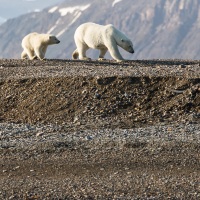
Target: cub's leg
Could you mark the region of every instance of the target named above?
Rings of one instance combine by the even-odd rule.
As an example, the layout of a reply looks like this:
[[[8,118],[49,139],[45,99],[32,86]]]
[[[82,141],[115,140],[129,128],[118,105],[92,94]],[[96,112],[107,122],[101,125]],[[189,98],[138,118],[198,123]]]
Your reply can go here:
[[[43,52],[44,58],[47,50],[47,46],[46,46],[42,48],[44,49],[42,50]]]
[[[23,50],[23,52],[21,54],[21,59],[26,59],[28,55],[27,54],[25,50]]]
[[[45,55],[44,54],[43,49],[41,47],[37,47],[36,49],[35,47],[35,53],[37,57],[41,60],[43,60]]]
[[[25,53],[27,54],[30,60],[33,60],[35,59],[38,58],[35,56],[34,51],[29,49],[25,49],[24,51],[25,51]],[[22,53],[23,53],[23,52]],[[23,54],[24,55],[24,54]]]

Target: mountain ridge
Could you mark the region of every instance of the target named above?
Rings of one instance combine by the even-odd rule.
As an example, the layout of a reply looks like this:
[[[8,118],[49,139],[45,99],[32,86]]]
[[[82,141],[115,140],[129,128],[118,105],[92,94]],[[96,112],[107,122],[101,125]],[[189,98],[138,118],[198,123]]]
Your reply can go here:
[[[85,22],[92,22],[102,24],[112,24],[127,35],[132,40],[136,53],[132,55],[120,49],[122,54],[125,59],[158,59],[162,58],[194,59],[199,59],[200,48],[197,41],[200,40],[198,33],[200,29],[200,2],[197,0],[186,1],[188,0],[179,0],[172,2],[169,0],[153,0],[147,3],[143,0],[139,2],[135,0],[115,0],[109,1],[87,0],[83,1],[79,0],[66,0],[61,3],[44,9],[42,12],[26,14],[14,19],[9,20],[0,26],[0,54],[1,58],[20,58],[21,45],[21,41],[24,36],[30,32],[39,32],[55,34],[61,41],[60,45],[49,47],[47,54],[47,58],[71,58],[72,51],[76,48],[73,37],[76,29],[79,25]],[[89,50],[88,55],[94,59],[97,59],[97,51],[93,51]],[[111,58],[108,52],[105,57]]]

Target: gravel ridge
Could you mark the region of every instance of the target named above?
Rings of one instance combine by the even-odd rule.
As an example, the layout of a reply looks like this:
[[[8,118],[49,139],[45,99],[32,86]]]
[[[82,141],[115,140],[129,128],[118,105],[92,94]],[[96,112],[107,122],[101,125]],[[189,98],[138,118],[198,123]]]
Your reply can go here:
[[[11,60],[4,59],[6,60],[0,60],[0,80],[10,79],[33,78],[58,77],[88,76],[91,77],[98,76],[102,77],[119,76],[150,77],[167,77],[171,76],[191,78],[200,78],[200,61],[171,60],[147,60],[125,61],[120,63],[113,61],[85,61],[63,60],[51,60],[41,61],[37,60],[33,61],[25,61],[10,59]]]

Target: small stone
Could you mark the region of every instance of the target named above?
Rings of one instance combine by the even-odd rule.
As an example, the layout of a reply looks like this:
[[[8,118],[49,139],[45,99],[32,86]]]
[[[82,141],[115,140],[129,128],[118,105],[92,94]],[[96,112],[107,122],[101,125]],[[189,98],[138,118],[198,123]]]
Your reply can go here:
[[[101,97],[101,95],[97,93],[95,94],[95,98],[100,99]]]
[[[93,138],[90,136],[86,136],[87,141],[88,140],[92,140]]]
[[[75,123],[79,121],[77,120],[79,120],[77,116],[75,118],[74,116],[74,121],[73,122]]]
[[[38,132],[36,135],[36,137],[38,137],[44,134],[42,133],[44,132]]]
[[[82,94],[88,93],[87,92],[87,90],[85,88],[82,92]]]

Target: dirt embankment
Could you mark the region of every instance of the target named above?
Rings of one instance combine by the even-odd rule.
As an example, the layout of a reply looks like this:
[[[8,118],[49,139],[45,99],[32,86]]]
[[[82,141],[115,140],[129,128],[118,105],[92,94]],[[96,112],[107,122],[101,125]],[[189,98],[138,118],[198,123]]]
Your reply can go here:
[[[10,80],[1,82],[1,91],[3,91],[0,104],[1,110],[0,120],[4,122],[31,123],[51,123],[66,124],[75,123],[81,126],[85,125],[89,128],[101,127],[99,126],[114,128],[131,128],[137,126],[142,126],[146,124],[155,124],[159,122],[164,122],[168,123],[179,120],[181,122],[198,121],[200,110],[200,79],[191,79],[171,77],[158,78],[140,77],[114,77],[98,78],[96,77],[85,77],[39,78],[14,80]]]
[[[119,64],[114,62],[106,63],[90,63],[55,61],[46,61],[43,63],[40,61],[26,61],[28,66],[20,67],[25,64],[19,60],[15,60],[9,64],[6,61],[2,62],[2,79],[0,83],[1,93],[0,109],[1,107],[0,120],[3,122],[7,121],[21,123],[51,123],[66,124],[75,123],[80,126],[86,126],[89,128],[102,127],[119,128],[130,128],[147,124],[155,124],[159,122],[164,122],[168,123],[179,120],[181,122],[199,121],[200,108],[200,78],[198,78],[198,73],[199,65],[192,60],[190,64],[188,61],[156,61],[145,61],[141,61]],[[162,75],[155,75],[155,69],[162,72]],[[142,68],[143,75],[139,75],[138,66]],[[46,66],[36,67],[41,63]],[[16,73],[14,78],[11,72]],[[53,69],[51,64],[55,64]],[[10,73],[6,70],[10,70]]]

